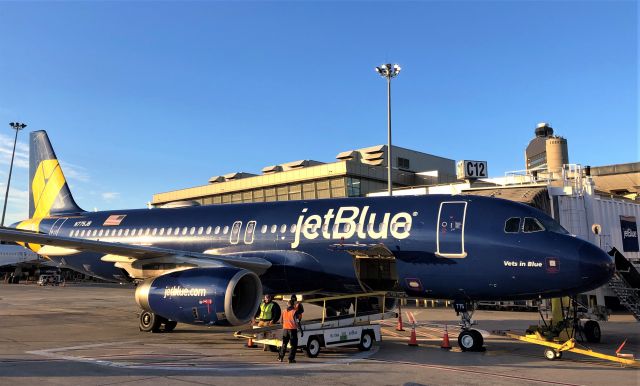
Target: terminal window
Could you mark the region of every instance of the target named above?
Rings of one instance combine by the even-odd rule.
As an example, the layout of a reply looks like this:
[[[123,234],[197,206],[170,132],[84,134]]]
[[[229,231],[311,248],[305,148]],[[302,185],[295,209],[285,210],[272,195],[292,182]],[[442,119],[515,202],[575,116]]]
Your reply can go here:
[[[410,163],[409,159],[408,159],[400,157],[397,158],[398,168],[403,169],[410,169]]]

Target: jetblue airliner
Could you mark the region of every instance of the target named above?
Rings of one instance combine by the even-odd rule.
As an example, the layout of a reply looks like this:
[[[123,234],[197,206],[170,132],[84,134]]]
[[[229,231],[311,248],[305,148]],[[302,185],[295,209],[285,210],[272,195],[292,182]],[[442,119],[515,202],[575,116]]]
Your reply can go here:
[[[599,287],[610,279],[614,268],[612,259],[597,247],[567,233],[557,222],[541,211],[519,203],[488,197],[445,195],[332,199],[94,212],[83,211],[74,200],[46,132],[37,131],[30,134],[30,218],[0,231],[0,239],[19,242],[60,265],[110,280],[138,280],[135,298],[143,310],[139,324],[142,330],[173,329],[177,322],[210,325],[240,325],[250,320],[259,305],[262,293],[281,294],[301,293],[329,295],[403,290],[411,297],[475,300],[545,298],[575,294]],[[481,336],[466,326],[465,331],[481,341]]]

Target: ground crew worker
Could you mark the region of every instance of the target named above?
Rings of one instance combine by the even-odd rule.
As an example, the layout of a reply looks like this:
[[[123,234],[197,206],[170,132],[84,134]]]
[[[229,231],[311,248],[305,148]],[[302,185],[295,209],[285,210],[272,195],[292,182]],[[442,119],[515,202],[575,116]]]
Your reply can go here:
[[[283,340],[277,360],[282,362],[286,353],[287,345],[291,342],[291,350],[288,357],[288,363],[296,363],[295,357],[297,352],[298,340],[297,330],[300,329],[303,335],[300,324],[301,312],[297,307],[293,298],[288,301],[287,305],[288,305],[287,309],[282,312],[283,334]]]
[[[281,315],[281,311],[280,307],[276,302],[272,301],[273,297],[269,294],[265,294],[263,300],[254,317],[254,327],[262,327],[269,326],[275,324],[279,321]],[[268,345],[265,344],[263,347],[263,351],[268,351]]]
[[[301,321],[302,319],[302,314],[304,313],[304,309],[302,303],[297,302],[297,296],[294,294],[291,295],[291,299],[294,303],[294,306],[299,313],[300,319]]]

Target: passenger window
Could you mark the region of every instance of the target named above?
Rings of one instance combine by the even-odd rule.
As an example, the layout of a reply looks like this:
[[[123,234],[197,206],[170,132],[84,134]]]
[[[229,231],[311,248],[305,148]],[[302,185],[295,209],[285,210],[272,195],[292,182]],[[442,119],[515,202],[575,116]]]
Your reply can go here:
[[[147,228],[145,231],[145,236],[148,236],[150,233],[150,228]]]
[[[343,228],[345,233],[350,231],[350,229],[351,225],[349,224],[344,224],[344,228]]]
[[[123,229],[119,229],[118,232],[118,236],[121,236],[123,232]]]
[[[101,229],[98,234],[99,237],[102,237],[104,232],[104,231],[105,230]]]
[[[167,232],[167,236],[168,236],[172,235],[173,229],[174,228],[168,228]]]
[[[92,236],[94,236],[94,238],[97,234],[97,230],[93,230]]]
[[[141,236],[143,236],[143,231],[144,231],[141,227],[138,231],[138,235]]]
[[[157,233],[158,229],[156,228],[154,228],[152,232],[152,234],[154,237]]]
[[[191,227],[190,230],[190,235],[194,235],[196,230],[196,229],[195,227]]]
[[[183,227],[182,231],[182,235],[186,235],[188,230],[188,229],[187,227]]]
[[[297,227],[296,224],[292,224],[290,227],[290,231],[291,233],[295,233]]]
[[[177,237],[179,235],[180,229],[181,228],[177,227],[174,229],[174,233]]]
[[[198,230],[198,235],[202,235],[204,231],[204,228],[203,227],[199,227]]]
[[[229,230],[229,226],[225,226],[223,230],[223,234],[225,235],[227,234]]]
[[[284,224],[282,225],[281,225],[280,229],[280,233],[286,233],[287,226],[288,225]]]
[[[216,235],[220,233],[220,228],[221,230],[220,226],[216,226],[215,228],[215,232],[214,232]]]
[[[518,233],[520,228],[520,218],[518,217],[513,217],[506,220],[504,230],[505,233]]]
[[[161,228],[159,232],[159,235],[162,236],[164,235],[165,229],[166,228]]]
[[[523,232],[528,233],[530,233],[544,231],[544,227],[542,225],[537,219],[530,217],[525,217],[523,227]]]
[[[124,236],[128,236],[130,232],[130,231],[129,229],[125,229],[124,234]]]
[[[206,230],[206,234],[209,235],[210,235],[212,231],[212,227],[210,226],[208,226]]]
[[[265,224],[266,225],[262,225],[261,229],[261,233],[264,234],[267,232],[268,228],[269,227]]]
[[[85,232],[85,230],[82,230],[80,234],[82,238],[83,236],[84,238]]]
[[[135,229],[133,229],[131,233],[131,236],[136,236],[137,230]]]
[[[73,237],[75,232],[74,230],[71,230],[69,234],[69,237]]]

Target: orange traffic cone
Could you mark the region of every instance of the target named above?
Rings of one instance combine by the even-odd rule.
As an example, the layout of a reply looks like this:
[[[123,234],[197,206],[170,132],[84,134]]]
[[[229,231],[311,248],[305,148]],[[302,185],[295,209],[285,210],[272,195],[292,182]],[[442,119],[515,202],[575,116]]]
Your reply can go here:
[[[250,348],[257,348],[257,345],[254,344],[252,338],[249,338],[247,343],[246,343],[245,347]]]
[[[398,320],[397,324],[396,331],[405,331],[403,327],[402,315],[402,311],[400,306],[399,304],[398,315]]]
[[[417,340],[416,338],[415,325],[413,325],[411,331],[410,339],[408,343],[409,346],[416,347],[418,346]]]
[[[442,349],[447,349],[447,350],[452,348],[450,344],[448,333],[446,326],[445,325],[445,330],[441,346]]]

